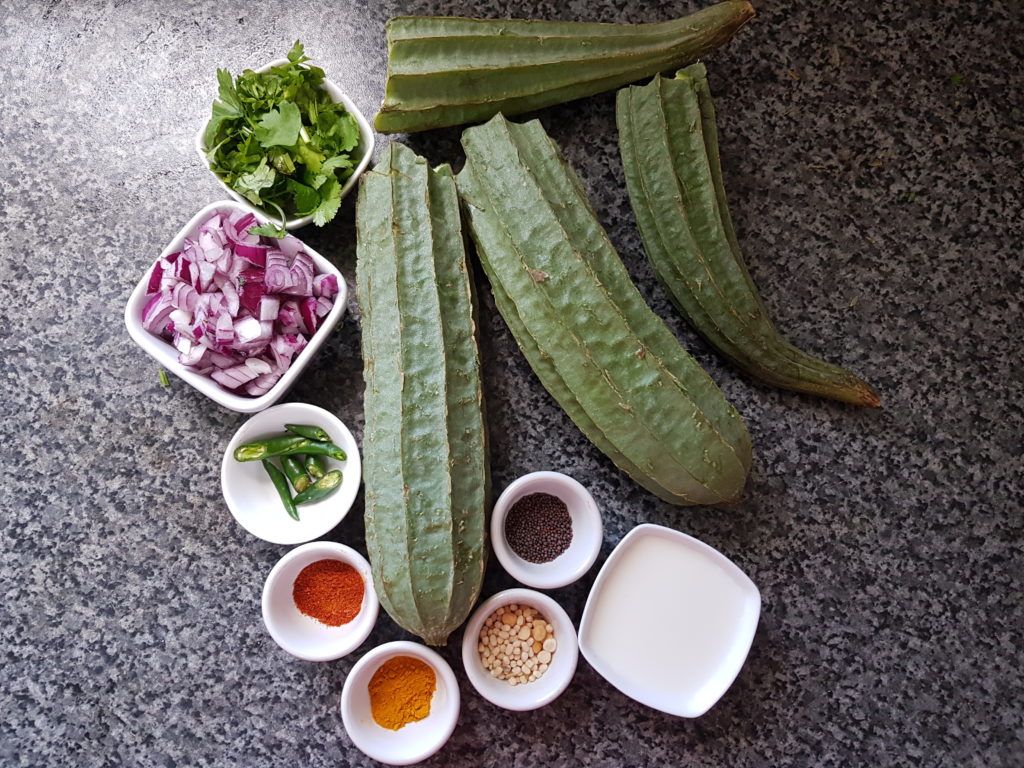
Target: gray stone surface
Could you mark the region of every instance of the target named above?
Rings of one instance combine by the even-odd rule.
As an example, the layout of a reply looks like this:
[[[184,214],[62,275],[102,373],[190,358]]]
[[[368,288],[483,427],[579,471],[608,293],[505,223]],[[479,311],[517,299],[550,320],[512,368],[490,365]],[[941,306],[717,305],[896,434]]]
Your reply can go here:
[[[602,559],[631,526],[645,520],[684,529],[730,555],[762,588],[763,616],[748,662],[724,700],[698,721],[677,720],[633,703],[582,663],[566,695],[541,712],[501,712],[475,695],[462,674],[455,641],[444,652],[463,682],[461,725],[432,766],[1019,766],[1024,764],[1022,617],[1022,323],[1024,27],[1020,2],[842,2],[761,2],[758,18],[708,64],[719,111],[725,177],[746,258],[776,320],[794,342],[863,373],[882,393],[884,409],[868,411],[771,390],[730,369],[675,315],[646,264],[625,195],[609,93],[539,114],[580,173],[599,214],[644,295],[744,413],[755,441],[755,461],[744,501],[731,508],[672,509],[637,488],[582,438],[533,377],[482,287],[483,341],[496,491],[527,470],[565,470],[592,488],[607,521]],[[127,338],[120,315],[132,285],[186,218],[222,193],[194,155],[191,143],[209,108],[217,65],[235,70],[275,58],[297,37],[370,117],[381,97],[385,62],[382,22],[397,12],[530,16],[629,21],[665,19],[698,6],[688,2],[384,2],[3,2],[0,6],[0,368],[3,482],[0,495],[0,760],[3,766],[342,766],[370,764],[349,742],[336,709],[344,677],[359,654],[330,664],[306,664],[279,651],[263,628],[258,600],[265,575],[287,548],[259,542],[234,524],[220,497],[218,463],[223,447],[245,417],[224,411],[177,380],[161,389],[153,362]],[[351,314],[289,396],[333,410],[362,436],[358,319]],[[352,199],[329,228],[301,234],[353,277]],[[415,150],[460,166],[457,129],[410,137]],[[582,583],[553,593],[577,621],[596,568]],[[362,547],[361,505],[330,537]],[[385,615],[361,651],[404,634]],[[513,584],[492,561],[485,594]]]

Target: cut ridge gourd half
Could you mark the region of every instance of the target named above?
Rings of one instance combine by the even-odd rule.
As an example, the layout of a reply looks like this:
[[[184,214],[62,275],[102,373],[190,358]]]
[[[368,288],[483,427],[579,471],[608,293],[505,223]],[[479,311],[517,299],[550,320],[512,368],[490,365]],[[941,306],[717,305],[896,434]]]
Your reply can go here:
[[[366,540],[375,588],[384,608],[399,625],[433,645],[444,644],[449,634],[464,622],[479,594],[486,562],[485,519],[489,493],[488,457],[473,295],[461,229],[458,198],[450,168],[446,164],[432,170],[424,159],[401,144],[391,143],[376,167],[361,178],[357,203],[357,295],[361,313],[365,390],[364,472]]]
[[[374,126],[381,133],[410,132],[485,120],[500,112],[510,116],[609,90],[694,61],[724,44],[755,12],[747,0],[727,0],[685,17],[660,23],[618,24],[510,19],[495,20],[421,16],[395,17],[386,24],[388,63],[384,98]]]
[[[517,125],[499,115],[483,125],[465,130],[462,139],[467,163],[456,179],[470,230],[499,309],[541,382],[592,442],[641,485],[669,502],[684,505],[730,502],[740,497],[750,465],[750,439],[742,419],[708,376],[644,302],[596,218],[579,181],[537,120]]]
[[[630,200],[650,263],[678,309],[721,354],[751,375],[773,385],[865,406],[879,406],[879,398],[869,384],[845,369],[809,355],[786,341],[773,325],[740,253],[727,203],[721,173],[714,109],[703,64],[695,64],[666,79],[658,74],[649,85],[624,88],[618,92],[616,109],[620,148]]]

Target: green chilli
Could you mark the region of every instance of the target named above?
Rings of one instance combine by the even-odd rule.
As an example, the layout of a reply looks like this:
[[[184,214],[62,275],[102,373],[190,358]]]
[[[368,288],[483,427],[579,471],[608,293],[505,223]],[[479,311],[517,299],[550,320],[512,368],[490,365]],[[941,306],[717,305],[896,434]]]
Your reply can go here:
[[[658,74],[650,84],[619,90],[616,109],[620,148],[630,200],[650,263],[677,307],[710,344],[733,363],[756,378],[777,386],[867,406],[879,406],[879,397],[866,382],[846,370],[805,353],[786,341],[773,325],[742,258],[727,205],[721,173],[715,115],[703,64],[695,64],[666,79]]]

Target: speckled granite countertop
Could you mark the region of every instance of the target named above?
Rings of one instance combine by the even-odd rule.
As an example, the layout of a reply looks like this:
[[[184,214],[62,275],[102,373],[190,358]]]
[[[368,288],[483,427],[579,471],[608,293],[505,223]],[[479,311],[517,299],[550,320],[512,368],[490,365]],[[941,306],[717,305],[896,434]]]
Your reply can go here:
[[[444,652],[463,681],[461,726],[431,766],[1008,766],[1024,765],[1022,545],[1022,245],[1024,241],[1024,10],[1019,2],[842,2],[761,2],[758,18],[707,63],[719,113],[725,178],[746,258],[778,323],[794,342],[862,372],[884,396],[883,410],[867,411],[764,388],[725,366],[674,313],[645,262],[624,190],[610,93],[539,113],[581,175],[600,217],[645,296],[745,415],[755,442],[755,459],[745,498],[735,508],[675,510],[638,489],[583,439],[534,378],[483,289],[482,331],[496,492],[521,473],[546,468],[568,472],[592,488],[607,521],[601,560],[632,525],[645,520],[686,530],[731,556],[761,587],[764,611],[748,662],[724,699],[700,720],[678,720],[635,704],[605,683],[582,660],[572,687],[541,712],[507,714],[477,697],[462,675],[455,641]],[[177,380],[161,389],[154,363],[129,341],[120,314],[134,282],[188,216],[222,193],[194,156],[191,139],[209,109],[217,65],[234,70],[275,58],[297,37],[370,117],[384,88],[383,20],[400,12],[640,21],[665,19],[698,7],[696,2],[595,2],[317,3],[0,1],[0,234],[0,363],[3,483],[0,498],[0,763],[4,766],[349,766],[369,764],[344,734],[337,708],[342,682],[358,654],[331,664],[303,663],[279,650],[261,625],[259,597],[265,575],[287,548],[256,541],[233,522],[219,494],[218,457],[244,416],[224,411]],[[289,397],[332,409],[362,437],[359,328],[351,313]],[[333,226],[301,235],[353,277],[352,198]],[[455,129],[411,137],[410,145],[436,162],[461,164]],[[596,568],[582,583],[553,593],[577,621]],[[362,547],[361,503],[330,538]],[[367,648],[405,635],[383,614]],[[513,584],[492,561],[484,594]]]

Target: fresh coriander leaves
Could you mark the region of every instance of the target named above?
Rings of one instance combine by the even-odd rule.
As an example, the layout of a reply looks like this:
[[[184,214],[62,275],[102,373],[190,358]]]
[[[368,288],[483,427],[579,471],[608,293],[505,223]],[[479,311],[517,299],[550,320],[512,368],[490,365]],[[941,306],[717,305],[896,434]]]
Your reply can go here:
[[[308,61],[308,57],[305,57],[304,52],[304,47],[298,39],[293,45],[287,56],[288,60],[293,64]]]
[[[327,222],[333,219],[339,209],[341,200],[341,186],[336,177],[332,176],[319,188],[320,202],[314,213],[313,221],[318,226],[322,226]]]
[[[272,109],[265,114],[258,124],[254,132],[255,137],[263,147],[281,146],[288,147],[295,145],[299,138],[299,132],[302,125],[301,113],[296,105],[289,101],[282,101],[277,109]]]
[[[297,40],[288,53],[288,62],[260,73],[247,69],[235,78],[226,70],[217,70],[219,89],[204,136],[210,168],[235,191],[266,211],[275,211],[283,218],[312,214],[318,227],[333,219],[340,205],[341,188],[352,174],[360,141],[359,126],[342,104],[333,102],[323,88],[324,72],[308,63],[302,44]],[[259,234],[283,231],[270,225],[252,229]]]
[[[262,191],[271,187],[274,183],[276,176],[274,169],[269,167],[264,157],[253,171],[240,175],[233,186],[234,189],[251,201],[254,205],[261,206],[263,202],[260,195]]]

